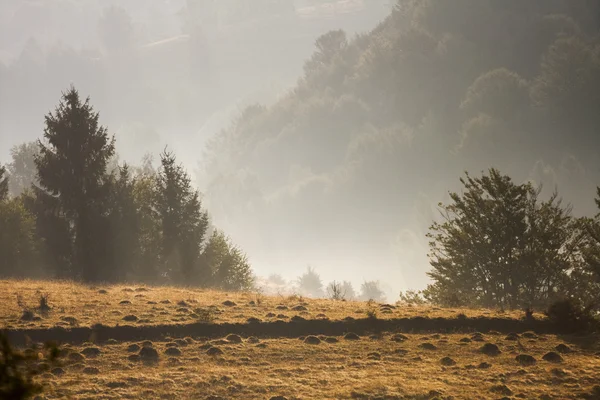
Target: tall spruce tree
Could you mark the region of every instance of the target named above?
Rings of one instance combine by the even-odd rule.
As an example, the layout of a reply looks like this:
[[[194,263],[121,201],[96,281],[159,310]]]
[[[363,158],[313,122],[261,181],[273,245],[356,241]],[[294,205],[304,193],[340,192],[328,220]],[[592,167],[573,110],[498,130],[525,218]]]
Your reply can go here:
[[[108,162],[115,153],[114,138],[109,137],[107,129],[99,124],[99,114],[93,110],[88,97],[83,103],[78,92],[73,86],[63,95],[56,111],[45,116],[44,140],[39,142],[40,153],[35,158],[35,163],[38,170],[39,182],[42,191],[36,191],[41,196],[55,197],[60,211],[72,229],[73,245],[72,261],[74,274],[86,281],[100,280],[105,278],[102,269],[106,266],[107,242],[106,238],[109,234],[109,224],[106,214],[106,204],[109,188],[106,170]]]
[[[180,283],[203,283],[199,281],[203,275],[201,269],[206,267],[200,260],[202,246],[208,226],[208,216],[206,212],[202,211],[199,193],[192,187],[190,178],[182,166],[176,163],[175,154],[166,150],[161,155],[161,166],[157,179],[155,204],[162,226],[162,264],[173,280]]]

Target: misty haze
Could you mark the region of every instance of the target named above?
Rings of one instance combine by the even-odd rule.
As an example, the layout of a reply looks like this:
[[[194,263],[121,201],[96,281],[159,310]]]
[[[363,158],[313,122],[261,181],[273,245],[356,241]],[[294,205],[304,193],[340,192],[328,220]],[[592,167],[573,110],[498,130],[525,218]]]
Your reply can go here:
[[[0,398],[234,398],[301,399],[600,398],[600,97],[600,1],[589,0],[0,0]]]

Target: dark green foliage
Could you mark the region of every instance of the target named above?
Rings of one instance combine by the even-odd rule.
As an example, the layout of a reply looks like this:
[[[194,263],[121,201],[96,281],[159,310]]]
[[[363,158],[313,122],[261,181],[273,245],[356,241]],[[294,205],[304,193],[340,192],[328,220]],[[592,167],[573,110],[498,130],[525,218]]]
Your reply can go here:
[[[99,125],[99,114],[95,113],[87,98],[83,103],[76,89],[72,87],[62,97],[61,101],[54,113],[49,113],[45,118],[44,142],[39,141],[40,153],[35,158],[40,185],[43,190],[35,194],[39,197],[52,197],[56,199],[56,212],[67,221],[72,230],[73,243],[72,266],[76,275],[87,281],[93,281],[112,278],[111,274],[104,270],[108,262],[106,256],[110,253],[106,247],[110,233],[106,212],[109,189],[107,170],[108,161],[114,156],[114,138],[109,138],[106,128]]]
[[[0,201],[5,201],[8,197],[8,186],[9,180],[7,174],[6,167],[0,165]]]
[[[37,275],[37,269],[38,265],[37,253],[40,243],[35,231],[35,218],[24,206],[22,199],[19,198],[0,200],[0,277],[20,277],[33,276]]]
[[[432,300],[442,304],[457,305],[462,304],[449,304],[452,297],[467,305],[521,307],[543,307],[565,291],[570,272],[577,255],[577,238],[575,224],[568,208],[563,208],[555,193],[548,201],[538,201],[538,192],[529,184],[518,185],[495,169],[491,169],[480,178],[473,178],[467,174],[461,181],[464,187],[463,193],[450,193],[451,202],[448,206],[440,204],[440,210],[443,220],[432,225],[429,233],[431,253],[430,258],[432,269],[428,274],[435,282],[426,291]]]
[[[254,281],[251,269],[247,259],[240,249],[233,245],[230,240],[225,234],[217,230],[214,230],[208,241],[202,254],[201,263],[202,267],[207,269],[209,286],[220,288],[224,290],[247,290],[252,288]]]
[[[406,304],[421,305],[425,304],[427,301],[422,291],[408,290],[404,292],[400,292],[399,297],[399,301],[400,301]]]
[[[5,399],[17,400],[28,399],[42,392],[43,387],[33,381],[34,377],[42,372],[35,367],[35,363],[38,359],[39,350],[32,348],[32,351],[23,353],[14,350],[4,335],[0,332],[0,398]],[[46,344],[42,353],[49,362],[53,362],[59,357],[59,350],[54,344]]]
[[[569,298],[565,298],[552,303],[548,308],[545,313],[549,320],[559,328],[559,329],[577,331],[593,328],[598,326],[598,321],[593,318],[592,311],[593,307],[589,306],[583,306],[580,300]]]
[[[110,193],[109,208],[110,238],[109,246],[112,252],[112,258],[111,262],[113,273],[112,277],[114,281],[121,281],[128,277],[132,276],[133,271],[138,271],[141,267],[137,264],[141,261],[140,228],[140,212],[135,200],[134,193],[136,183],[135,179],[131,177],[130,167],[126,164],[119,168],[118,175],[111,184],[112,189]]]
[[[206,271],[203,271],[199,259],[201,248],[208,226],[208,216],[206,212],[202,211],[199,193],[192,188],[190,179],[183,167],[177,164],[174,154],[165,150],[161,155],[161,168],[156,179],[155,206],[162,228],[162,239],[161,260],[165,269],[175,281],[180,283],[201,282],[206,277]]]
[[[580,244],[584,261],[587,268],[582,273],[589,282],[597,284],[593,290],[600,289],[600,213],[593,218],[582,218],[580,221],[580,227],[582,235],[582,243]],[[597,197],[595,201],[596,204],[600,210],[600,188],[597,188]]]

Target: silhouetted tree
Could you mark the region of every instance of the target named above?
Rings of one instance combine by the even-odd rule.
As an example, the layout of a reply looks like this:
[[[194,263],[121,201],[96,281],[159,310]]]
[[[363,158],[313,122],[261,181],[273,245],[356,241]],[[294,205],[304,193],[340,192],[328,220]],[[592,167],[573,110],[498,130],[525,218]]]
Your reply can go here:
[[[138,264],[141,260],[139,211],[134,196],[135,181],[131,176],[130,168],[126,163],[119,169],[118,176],[111,185],[109,204],[110,238],[110,249],[112,257],[110,261],[113,272],[112,278],[116,281],[122,281],[140,268]]]
[[[46,205],[45,209],[55,209],[57,214],[64,217],[72,231],[73,243],[73,265],[76,276],[88,281],[103,279],[102,269],[106,267],[107,246],[107,237],[110,233],[106,216],[108,192],[109,188],[106,170],[109,161],[114,154],[114,138],[109,137],[106,128],[99,124],[99,115],[93,109],[89,102],[89,98],[82,102],[76,89],[72,86],[62,97],[60,102],[54,113],[49,113],[45,118],[44,141],[39,141],[40,153],[34,157],[42,190],[36,192],[36,196],[49,197],[43,201]],[[49,207],[49,203],[56,203],[53,207]],[[52,237],[53,232],[45,232]]]
[[[370,300],[379,301],[385,301],[385,294],[381,288],[380,282],[376,281],[365,281],[361,286],[360,299],[366,301]]]
[[[349,300],[355,300],[357,296],[353,286],[351,282],[347,281],[343,281],[341,285],[342,286],[342,290],[345,294],[346,299]]]
[[[142,281],[152,282],[157,283],[160,279],[161,271],[161,258],[162,236],[161,219],[155,206],[157,174],[147,166],[142,166],[142,173],[138,173],[133,181],[133,193],[135,208],[137,213],[138,243],[139,247],[138,262],[133,266],[134,270],[133,273],[136,278]]]
[[[177,164],[174,154],[165,150],[161,155],[161,164],[156,183],[155,206],[162,224],[162,263],[172,278],[178,282],[189,283],[198,279],[202,272],[198,270],[202,243],[208,227],[208,216],[206,212],[202,211],[199,193],[192,188],[190,179],[183,167]]]
[[[298,278],[297,283],[299,290],[303,293],[309,296],[318,298],[324,296],[323,289],[323,284],[319,275],[313,268],[309,266],[304,274]]]

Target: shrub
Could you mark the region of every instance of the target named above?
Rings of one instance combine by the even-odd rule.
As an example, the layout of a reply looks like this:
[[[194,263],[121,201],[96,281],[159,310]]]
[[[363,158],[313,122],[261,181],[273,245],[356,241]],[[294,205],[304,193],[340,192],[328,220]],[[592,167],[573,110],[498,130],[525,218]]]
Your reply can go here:
[[[422,305],[426,303],[427,303],[427,301],[423,296],[421,291],[409,290],[405,291],[407,292],[400,292],[399,297],[399,302],[406,303],[404,304],[418,305]]]
[[[328,285],[327,289],[327,293],[330,299],[337,301],[341,301],[346,299],[346,294],[342,284],[338,282],[334,281]]]
[[[31,351],[22,353],[14,350],[10,344],[6,336],[0,333],[0,398],[17,400],[29,398],[42,392],[42,386],[34,382],[33,378],[41,372],[32,364],[38,360],[38,351],[32,347]],[[59,350],[54,344],[48,343],[44,348],[48,361],[53,362],[58,358]]]
[[[377,319],[377,305],[375,301],[371,299],[367,302],[367,309],[366,313],[368,318],[371,319]]]
[[[41,294],[43,293],[38,293],[38,309],[40,313],[47,313],[51,308],[49,305],[49,293]]]
[[[578,301],[571,298],[567,298],[555,302],[551,304],[545,314],[551,322],[562,329],[575,331],[588,330],[598,325],[592,314],[592,306],[585,307]]]

